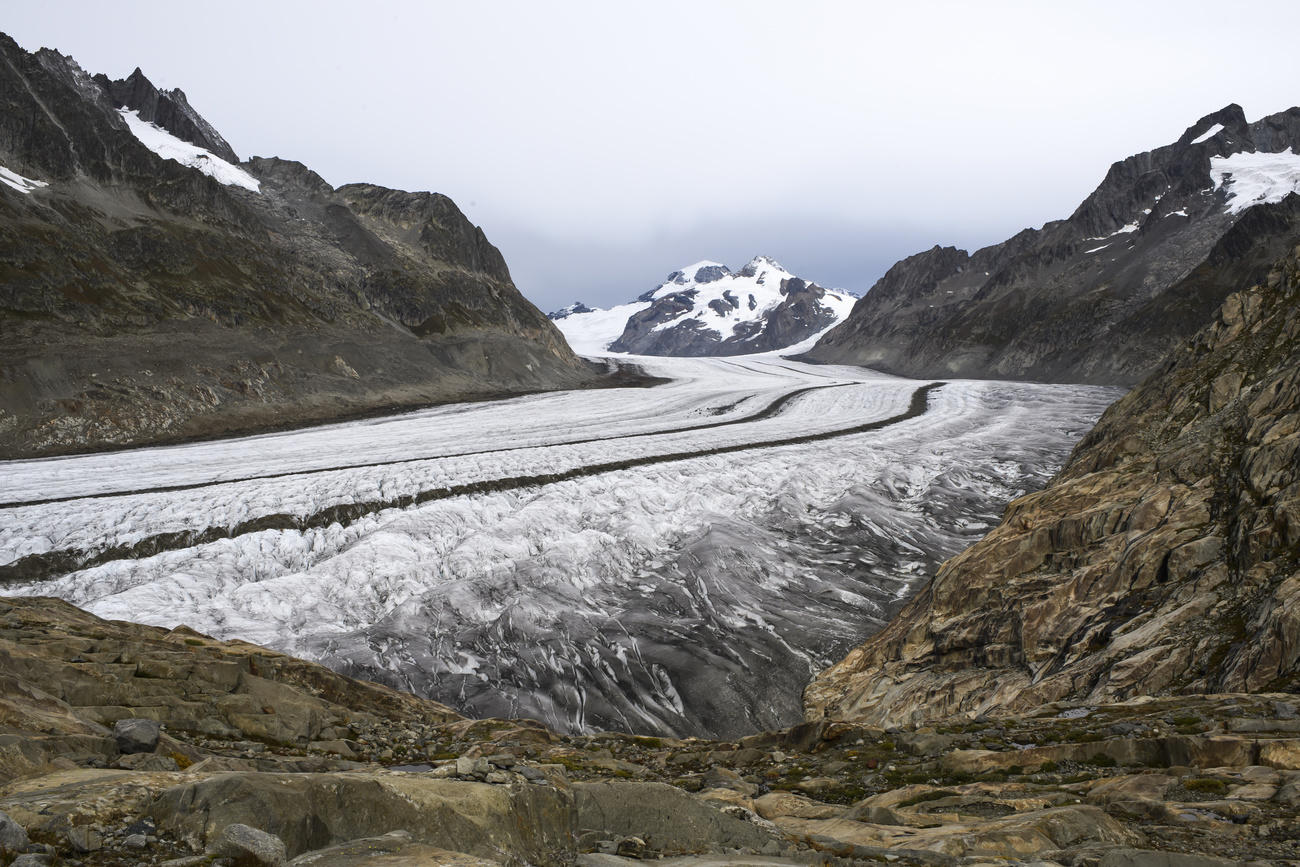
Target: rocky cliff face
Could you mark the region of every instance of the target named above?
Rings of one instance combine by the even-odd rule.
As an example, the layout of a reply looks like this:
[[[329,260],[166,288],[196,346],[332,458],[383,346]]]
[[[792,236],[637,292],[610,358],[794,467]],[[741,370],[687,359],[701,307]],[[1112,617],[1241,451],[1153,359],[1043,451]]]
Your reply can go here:
[[[757,256],[735,273],[720,263],[701,262],[671,273],[665,282],[637,299],[646,305],[631,312],[620,335],[607,347],[612,351],[648,355],[687,356],[725,356],[770,351],[789,347],[817,334],[843,318],[852,302],[851,296],[828,290],[795,276],[769,257]]]
[[[907,376],[1003,378],[1132,385],[1154,369],[1163,356],[1193,333],[1238,285],[1234,278],[1260,279],[1291,236],[1260,222],[1254,204],[1278,201],[1295,187],[1300,161],[1289,149],[1300,149],[1300,109],[1291,109],[1250,124],[1235,104],[1193,123],[1176,143],[1114,163],[1101,185],[1069,217],[973,253],[940,246],[897,263],[856,305],[845,322],[825,336],[804,358],[829,363],[856,363]],[[1219,282],[1196,279],[1194,293],[1187,292],[1187,281],[1225,257],[1241,255],[1239,274],[1218,270]]]
[[[807,715],[888,724],[954,715],[1015,712],[1056,700],[1098,702],[1144,695],[1300,690],[1300,246],[1275,263],[1259,283],[1228,296],[1211,324],[1172,354],[1151,377],[1109,409],[1047,489],[1012,502],[997,529],[942,567],[936,578],[887,628],[815,679],[804,694]],[[1201,279],[1215,285],[1227,279],[1208,270]]]
[[[548,320],[517,292],[501,255],[447,197],[354,184],[336,190],[298,162],[258,158],[236,165],[234,152],[177,91],[159,92],[138,71],[123,82],[91,78],[70,59],[46,49],[31,55],[0,35],[0,165],[21,182],[0,183],[0,316],[6,339],[0,347],[0,456],[15,457],[261,429],[474,396],[583,385],[593,378]]]

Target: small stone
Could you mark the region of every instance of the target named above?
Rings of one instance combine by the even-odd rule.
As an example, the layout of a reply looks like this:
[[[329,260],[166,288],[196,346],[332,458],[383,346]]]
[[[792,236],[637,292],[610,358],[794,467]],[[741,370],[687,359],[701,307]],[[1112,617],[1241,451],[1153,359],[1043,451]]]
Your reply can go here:
[[[103,845],[103,837],[99,832],[89,826],[78,826],[68,829],[65,833],[65,839],[74,850],[80,853],[87,853],[99,850]]]
[[[622,857],[639,858],[646,852],[646,844],[644,840],[638,837],[632,837],[626,837],[619,840],[614,854]]]
[[[29,839],[24,829],[20,826],[5,813],[0,812],[0,852],[20,852],[29,845]]]
[[[466,777],[474,775],[475,765],[475,759],[471,757],[461,756],[456,761],[456,772],[458,776]]]
[[[232,824],[223,829],[219,835],[207,846],[206,854],[233,859],[234,867],[278,867],[284,863],[286,858],[286,846],[280,838],[244,824]]]
[[[491,771],[485,775],[485,781],[490,784],[504,784],[509,782],[510,778],[509,774],[499,771]]]
[[[114,726],[113,733],[119,751],[125,754],[150,753],[157,747],[161,732],[160,724],[155,720],[132,718],[117,721]]]
[[[10,863],[10,867],[48,867],[53,864],[53,856],[46,854],[28,853],[19,856]]]
[[[144,849],[148,847],[149,843],[148,838],[142,834],[133,834],[128,836],[122,841],[122,845],[128,848],[139,849]]]

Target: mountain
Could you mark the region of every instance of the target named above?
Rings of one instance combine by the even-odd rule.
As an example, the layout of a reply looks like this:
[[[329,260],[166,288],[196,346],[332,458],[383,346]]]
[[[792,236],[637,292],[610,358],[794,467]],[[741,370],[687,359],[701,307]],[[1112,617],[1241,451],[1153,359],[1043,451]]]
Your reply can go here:
[[[990,535],[951,560],[890,625],[815,679],[804,694],[807,714],[884,725],[950,716],[1019,713],[1048,702],[1099,703],[1152,695],[1300,692],[1300,245],[1300,228],[1292,228],[1292,249],[1256,283],[1228,296],[1211,322],[1169,356],[1154,374],[1109,409],[1046,489],[1012,502]],[[1205,280],[1217,284],[1229,278],[1207,272]],[[1294,196],[1283,204],[1300,211]]]
[[[239,160],[231,147],[178,90],[158,91],[139,70],[121,82],[88,75],[73,60],[47,48],[31,54],[0,34],[0,328],[0,457],[30,456],[282,427],[468,397],[590,385],[596,376],[572,353],[551,323],[516,291],[502,255],[447,197],[360,184],[333,187],[301,163],[275,158]]]
[[[592,310],[579,302],[551,315],[578,352],[610,351],[663,356],[726,356],[785,349],[809,339],[845,317],[854,299],[846,292],[825,289],[795,276],[770,257],[756,256],[736,273],[721,263],[702,261],[670,273],[665,281],[633,302],[606,310]]]
[[[1249,124],[1240,106],[1230,105],[1193,123],[1175,143],[1114,163],[1100,185],[1071,216],[974,252],[938,246],[896,263],[856,305],[844,323],[824,336],[804,359],[828,363],[854,363],[908,376],[997,378],[1133,385],[1154,369],[1164,355],[1196,331],[1236,287],[1260,279],[1292,238],[1289,218],[1260,212],[1259,205],[1278,202],[1300,186],[1300,109],[1294,108]]]

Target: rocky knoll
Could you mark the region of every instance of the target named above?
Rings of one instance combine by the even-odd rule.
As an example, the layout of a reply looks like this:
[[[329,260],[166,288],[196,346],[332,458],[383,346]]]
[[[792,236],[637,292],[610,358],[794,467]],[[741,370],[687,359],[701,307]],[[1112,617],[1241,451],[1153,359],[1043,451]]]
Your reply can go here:
[[[527,720],[463,720],[437,705],[239,642],[219,642],[184,628],[168,630],[100,620],[55,599],[14,598],[0,601],[0,865],[276,865],[521,864],[620,867],[651,857],[680,856],[682,865],[727,863],[960,865],[1030,861],[1047,865],[1225,865],[1300,857],[1300,833],[1293,821],[1300,798],[1300,716],[1293,695],[1230,695],[1098,705],[1050,704],[1022,716],[890,729],[822,720],[729,741],[643,737],[619,732],[567,737]]]
[[[596,377],[568,348],[558,330],[516,291],[502,255],[447,197],[354,184],[336,189],[298,162],[256,158],[236,165],[233,151],[178,91],[159,91],[138,71],[122,82],[90,77],[72,59],[47,49],[31,54],[0,34],[0,166],[21,180],[0,184],[0,455],[16,457],[271,428],[474,396],[592,384]]]
[[[898,262],[804,358],[811,361],[859,364],[898,374],[925,378],[966,377],[1113,384],[1135,384],[1157,367],[1164,355],[1196,332],[1233,290],[1266,275],[1270,263],[1285,251],[1300,226],[1298,203],[1276,205],[1295,186],[1300,147],[1300,110],[1296,107],[1249,124],[1239,106],[1231,105],[1194,123],[1175,143],[1116,162],[1096,190],[1070,216],[972,253],[940,246]]]
[[[1170,356],[1156,373],[1110,408],[1093,431],[1080,442],[1064,469],[1043,491],[1015,500],[990,535],[941,567],[934,581],[884,630],[814,680],[804,695],[808,715],[888,725],[945,717],[1018,712],[1055,700],[1105,702],[1145,695],[1188,695],[1221,692],[1300,691],[1300,252],[1297,246],[1257,284],[1228,297],[1212,323]]]

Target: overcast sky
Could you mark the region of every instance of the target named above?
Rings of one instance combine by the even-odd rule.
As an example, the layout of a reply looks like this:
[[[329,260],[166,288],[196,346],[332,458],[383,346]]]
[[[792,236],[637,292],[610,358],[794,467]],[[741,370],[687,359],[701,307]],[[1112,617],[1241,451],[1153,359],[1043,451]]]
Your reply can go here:
[[[1117,159],[1173,141],[1198,117],[1237,101],[1251,120],[1300,103],[1300,55],[1291,44],[1300,28],[1300,3],[1095,2],[677,2],[346,2],[40,2],[8,3],[0,26],[29,51],[45,45],[72,55],[89,71],[124,78],[138,65],[161,88],[179,87],[242,156],[273,155],[301,160],[336,185],[356,181],[446,193],[500,246],[523,293],[547,311],[577,298],[601,306],[630,300],[682,265],[707,257],[737,266],[759,252],[824,285],[864,291],[898,258],[939,243],[974,248],[1070,213]]]

